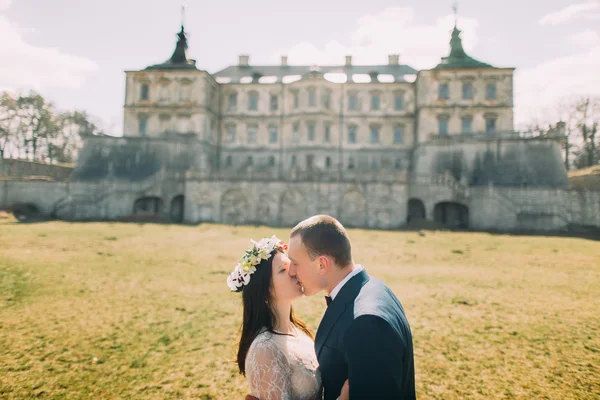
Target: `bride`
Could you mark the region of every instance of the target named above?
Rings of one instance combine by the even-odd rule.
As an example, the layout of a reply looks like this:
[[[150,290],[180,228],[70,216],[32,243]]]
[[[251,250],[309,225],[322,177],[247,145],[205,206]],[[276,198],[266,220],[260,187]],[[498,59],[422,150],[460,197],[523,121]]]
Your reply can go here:
[[[322,383],[314,347],[313,336],[304,323],[293,314],[292,302],[303,295],[302,287],[295,278],[290,277],[288,270],[291,262],[284,252],[288,246],[274,236],[270,238],[264,238],[258,242],[252,241],[252,248],[246,252],[226,281],[233,292],[242,292],[243,306],[243,319],[240,340],[237,355],[237,363],[241,374],[245,375],[249,383],[252,396],[261,400],[310,400],[322,398]]]

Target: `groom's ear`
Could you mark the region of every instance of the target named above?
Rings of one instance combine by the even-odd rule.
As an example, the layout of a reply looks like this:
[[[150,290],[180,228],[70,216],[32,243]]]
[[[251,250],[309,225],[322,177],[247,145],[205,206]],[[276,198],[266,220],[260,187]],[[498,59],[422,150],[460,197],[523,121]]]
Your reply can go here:
[[[323,274],[327,273],[332,265],[331,261],[328,256],[322,255],[318,257],[319,267],[319,273]]]

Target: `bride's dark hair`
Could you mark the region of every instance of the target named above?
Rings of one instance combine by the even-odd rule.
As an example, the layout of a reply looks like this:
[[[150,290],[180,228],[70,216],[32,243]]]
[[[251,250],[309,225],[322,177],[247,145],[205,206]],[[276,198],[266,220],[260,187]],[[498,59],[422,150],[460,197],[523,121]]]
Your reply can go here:
[[[241,336],[238,349],[237,358],[237,363],[241,374],[245,375],[245,361],[250,346],[263,327],[273,334],[279,334],[273,330],[276,319],[276,315],[274,309],[274,299],[272,295],[272,265],[274,257],[278,250],[276,249],[268,260],[262,260],[256,267],[256,271],[252,275],[249,283],[243,287],[242,291],[243,305],[243,318],[241,330]],[[312,334],[304,323],[296,317],[292,307],[289,318],[292,324],[304,332],[312,339],[314,339]]]

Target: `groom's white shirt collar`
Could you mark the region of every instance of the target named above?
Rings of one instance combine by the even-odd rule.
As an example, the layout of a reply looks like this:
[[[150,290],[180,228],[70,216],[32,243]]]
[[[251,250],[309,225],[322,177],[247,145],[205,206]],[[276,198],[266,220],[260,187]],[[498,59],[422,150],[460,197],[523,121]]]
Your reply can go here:
[[[344,285],[353,277],[359,273],[364,269],[362,265],[356,265],[356,268],[351,272],[331,291],[330,296],[332,300],[335,299],[335,298]]]

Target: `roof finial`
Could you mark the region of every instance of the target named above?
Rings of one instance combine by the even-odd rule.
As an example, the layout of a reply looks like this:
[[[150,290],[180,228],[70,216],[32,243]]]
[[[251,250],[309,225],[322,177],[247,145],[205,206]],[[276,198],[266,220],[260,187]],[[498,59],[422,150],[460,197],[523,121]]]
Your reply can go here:
[[[457,26],[457,20],[458,6],[458,2],[459,1],[455,0],[453,4],[453,8],[455,21],[455,29]]]
[[[185,11],[187,7],[187,3],[185,1],[182,3],[181,10],[181,26],[183,29],[185,22]]]

